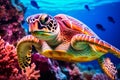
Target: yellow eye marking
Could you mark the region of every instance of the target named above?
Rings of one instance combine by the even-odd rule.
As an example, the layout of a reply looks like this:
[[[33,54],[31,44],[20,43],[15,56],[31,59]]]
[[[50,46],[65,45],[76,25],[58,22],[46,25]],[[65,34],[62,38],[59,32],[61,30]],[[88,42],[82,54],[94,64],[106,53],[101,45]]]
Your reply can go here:
[[[45,19],[47,16],[47,14],[43,14],[41,17],[41,20],[44,21],[45,21]]]

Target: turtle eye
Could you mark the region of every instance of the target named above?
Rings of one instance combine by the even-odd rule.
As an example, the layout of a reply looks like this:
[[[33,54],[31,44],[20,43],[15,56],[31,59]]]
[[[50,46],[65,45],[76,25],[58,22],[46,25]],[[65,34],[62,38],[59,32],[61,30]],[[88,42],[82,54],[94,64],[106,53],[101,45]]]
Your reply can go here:
[[[49,16],[45,14],[43,15],[42,15],[40,20],[41,24],[43,24],[44,25],[49,23]]]
[[[31,17],[27,17],[26,21],[29,25],[29,21],[30,19],[29,18]]]

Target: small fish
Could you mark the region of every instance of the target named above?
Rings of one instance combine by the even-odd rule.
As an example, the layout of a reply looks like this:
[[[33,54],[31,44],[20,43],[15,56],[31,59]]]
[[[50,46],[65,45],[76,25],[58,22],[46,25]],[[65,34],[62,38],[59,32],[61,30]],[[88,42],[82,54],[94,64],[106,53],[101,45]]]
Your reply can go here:
[[[108,16],[107,18],[110,23],[111,21],[114,25],[115,21],[113,18],[114,17]]]
[[[90,9],[88,5],[83,6],[89,11],[90,11]]]
[[[40,8],[36,1],[32,0],[31,1],[31,5],[36,8],[39,9]]]
[[[102,30],[100,31],[105,31],[106,29],[100,24],[96,24],[97,29]]]

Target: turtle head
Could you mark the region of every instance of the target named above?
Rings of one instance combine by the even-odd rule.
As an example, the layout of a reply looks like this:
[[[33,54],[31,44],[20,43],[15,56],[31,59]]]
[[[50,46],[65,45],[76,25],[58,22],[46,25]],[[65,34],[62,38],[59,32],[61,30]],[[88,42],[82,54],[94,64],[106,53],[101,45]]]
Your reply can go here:
[[[59,31],[59,27],[57,26],[59,26],[57,22],[54,18],[54,17],[51,16],[47,14],[34,14],[36,15],[29,16],[27,19],[27,21],[29,25],[29,33],[30,31],[32,35],[42,40],[52,40],[53,39],[58,35]]]

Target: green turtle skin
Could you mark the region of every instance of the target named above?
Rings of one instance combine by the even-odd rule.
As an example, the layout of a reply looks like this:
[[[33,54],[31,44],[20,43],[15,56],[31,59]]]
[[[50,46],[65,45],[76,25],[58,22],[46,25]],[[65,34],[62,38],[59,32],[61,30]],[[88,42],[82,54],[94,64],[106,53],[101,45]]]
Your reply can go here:
[[[113,75],[111,71],[110,73],[109,67],[106,67],[104,66],[105,62],[103,65],[104,59],[100,57],[109,52],[112,53],[118,57],[120,57],[120,51],[116,48],[98,37],[89,27],[82,22],[70,16],[63,14],[59,14],[53,17],[47,14],[42,13],[40,14],[36,14],[28,17],[27,20],[27,21],[29,25],[29,30],[31,33],[32,34],[24,37],[18,42],[17,47],[17,51],[20,67],[24,69],[25,67],[29,66],[29,65],[31,61],[31,53],[32,47],[30,46],[35,46],[36,50],[41,54],[49,58],[65,61],[74,62],[86,62],[98,59],[99,62],[102,68],[105,72],[111,79],[115,79],[115,76],[116,74]],[[113,62],[110,62],[108,59],[109,63],[111,63]],[[114,71],[116,70],[114,69],[113,69]]]

